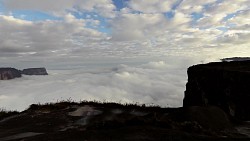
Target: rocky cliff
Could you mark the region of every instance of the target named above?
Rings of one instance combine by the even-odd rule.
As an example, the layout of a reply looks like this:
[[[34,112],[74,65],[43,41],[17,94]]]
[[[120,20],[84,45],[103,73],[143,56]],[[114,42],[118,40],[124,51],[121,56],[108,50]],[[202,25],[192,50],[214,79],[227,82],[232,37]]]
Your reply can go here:
[[[22,74],[27,75],[48,75],[48,74],[45,68],[27,68],[29,69],[25,69],[21,71]]]
[[[194,106],[202,106],[211,105],[218,106],[231,116],[241,120],[250,120],[250,61],[234,61],[230,62],[217,62],[205,64],[196,65],[188,68],[188,82],[186,86],[185,96],[183,102],[183,107]]]
[[[13,79],[19,77],[21,77],[21,74],[19,70],[12,68],[0,68],[0,80],[6,80]]]
[[[48,75],[47,70],[44,68],[30,68],[22,70],[18,70],[14,68],[0,68],[0,80],[6,80],[13,79],[19,77],[23,76],[22,75],[22,74],[27,75]]]

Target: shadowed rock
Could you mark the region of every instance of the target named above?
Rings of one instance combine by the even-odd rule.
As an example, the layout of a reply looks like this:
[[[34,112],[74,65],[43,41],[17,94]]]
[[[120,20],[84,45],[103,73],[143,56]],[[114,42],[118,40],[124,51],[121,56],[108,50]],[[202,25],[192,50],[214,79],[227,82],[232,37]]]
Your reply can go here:
[[[232,128],[232,126],[229,119],[228,118],[227,114],[224,111],[217,107],[213,106],[208,106],[204,107],[198,106],[193,106],[185,109],[185,112],[186,120],[196,122],[204,128],[210,129],[213,130],[221,130],[228,129]]]
[[[0,80],[7,80],[17,78],[17,77],[21,77],[21,75],[20,71],[14,68],[0,68]]]
[[[227,113],[232,116],[242,120],[250,120],[250,101],[249,103],[250,97],[250,61],[235,61],[231,62],[219,62],[197,65],[188,68],[188,82],[186,86],[185,97],[184,96],[183,107],[194,106],[201,106],[212,105],[217,106],[224,110]]]
[[[232,127],[225,113],[217,107],[200,107],[178,108],[170,108],[150,107],[131,105],[122,105],[111,103],[103,103],[83,102],[81,103],[67,102],[51,104],[39,105],[32,104],[30,108],[14,116],[0,120],[0,140],[12,139],[30,141],[44,141],[51,140],[55,141],[68,140],[81,141],[85,140],[92,141],[220,141],[225,140],[230,141],[237,140],[244,141],[250,139],[246,136],[241,134],[231,128]]]
[[[27,68],[29,69],[25,69],[21,71],[22,74],[27,75],[48,75],[48,74],[45,68]]]

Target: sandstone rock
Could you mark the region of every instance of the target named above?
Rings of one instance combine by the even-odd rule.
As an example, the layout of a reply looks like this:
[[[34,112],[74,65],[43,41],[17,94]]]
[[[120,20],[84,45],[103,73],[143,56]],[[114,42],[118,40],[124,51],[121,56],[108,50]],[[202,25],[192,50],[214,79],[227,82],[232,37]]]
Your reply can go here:
[[[212,105],[217,106],[224,110],[227,113],[232,116],[242,120],[250,120],[250,61],[235,61],[231,62],[217,62],[205,64],[198,65],[188,68],[188,82],[186,86],[185,96],[183,102],[183,107],[194,106],[201,106]]]
[[[45,68],[27,68],[29,69],[25,69],[21,71],[22,74],[27,75],[48,75],[48,74]]]
[[[0,68],[0,80],[6,80],[13,79],[19,77],[21,77],[21,74],[19,70],[12,68]]]

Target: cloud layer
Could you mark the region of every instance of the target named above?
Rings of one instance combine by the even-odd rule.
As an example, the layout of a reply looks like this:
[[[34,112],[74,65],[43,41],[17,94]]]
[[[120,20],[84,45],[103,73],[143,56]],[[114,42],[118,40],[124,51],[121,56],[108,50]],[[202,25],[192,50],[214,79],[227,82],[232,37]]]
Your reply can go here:
[[[94,52],[101,50],[104,44],[111,46],[119,44],[114,50],[118,49],[122,53],[126,54],[126,50],[120,49],[124,42],[128,45],[135,44],[140,41],[141,45],[137,47],[150,47],[156,49],[160,46],[164,46],[167,50],[170,48],[196,48],[196,50],[202,50],[206,47],[213,47],[215,48],[228,47],[228,48],[237,46],[237,50],[241,50],[241,47],[249,46],[249,37],[250,33],[249,28],[249,0],[232,0],[228,1],[206,0],[198,2],[193,0],[173,1],[149,0],[142,1],[138,0],[132,0],[116,2],[123,5],[119,7],[112,0],[95,0],[89,1],[71,0],[73,1],[61,0],[60,3],[54,1],[22,0],[18,1],[14,0],[2,0],[5,9],[0,14],[0,30],[1,34],[0,47],[1,56],[15,56],[24,57],[32,55],[41,56],[52,57],[64,55],[71,56],[79,55],[78,50],[86,50],[82,47],[95,48]],[[28,16],[42,16],[36,12],[45,13],[51,16],[41,20],[30,20]],[[81,56],[92,54],[91,53],[83,51]],[[28,14],[23,13],[19,11],[31,11]],[[134,46],[129,46],[129,48],[134,48]]]
[[[109,67],[105,66],[101,67],[91,67],[90,65],[82,66],[78,69],[64,70],[50,70],[48,71],[50,75],[46,76],[24,76],[20,78],[8,81],[1,81],[0,99],[1,103],[0,107],[5,107],[6,109],[23,110],[33,103],[40,103],[53,102],[70,99],[77,101],[84,100],[90,100],[111,101],[125,103],[130,103],[153,104],[165,107],[177,107],[182,105],[183,94],[185,87],[186,79],[186,65],[181,64],[184,60],[179,60],[175,65],[164,61],[152,62],[140,65],[114,65]]]

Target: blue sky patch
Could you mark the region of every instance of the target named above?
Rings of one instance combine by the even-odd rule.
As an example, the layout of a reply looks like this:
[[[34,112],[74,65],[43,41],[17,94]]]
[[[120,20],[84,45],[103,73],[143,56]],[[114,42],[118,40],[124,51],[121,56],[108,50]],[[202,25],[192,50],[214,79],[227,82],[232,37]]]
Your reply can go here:
[[[128,0],[113,0],[113,2],[116,7],[116,8],[118,11],[127,6],[126,5],[126,4]]]
[[[36,21],[51,20],[60,20],[60,18],[47,14],[42,12],[29,10],[14,10],[13,12],[12,10],[12,15],[16,18],[17,18],[29,21]]]

